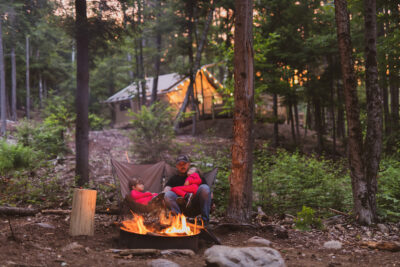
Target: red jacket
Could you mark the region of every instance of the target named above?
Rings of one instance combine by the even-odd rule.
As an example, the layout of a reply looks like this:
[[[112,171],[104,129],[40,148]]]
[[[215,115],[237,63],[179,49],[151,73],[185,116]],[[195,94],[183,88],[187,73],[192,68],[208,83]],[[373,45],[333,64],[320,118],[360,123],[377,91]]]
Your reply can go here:
[[[185,183],[189,181],[189,185],[180,186],[174,187],[170,190],[174,192],[181,197],[183,197],[188,193],[196,193],[199,186],[202,182],[201,178],[200,178],[199,174],[195,173],[192,174],[186,178]]]
[[[150,200],[155,196],[157,196],[157,193],[145,192],[141,192],[136,190],[132,190],[131,192],[131,196],[134,200],[136,202],[142,204],[147,205]]]

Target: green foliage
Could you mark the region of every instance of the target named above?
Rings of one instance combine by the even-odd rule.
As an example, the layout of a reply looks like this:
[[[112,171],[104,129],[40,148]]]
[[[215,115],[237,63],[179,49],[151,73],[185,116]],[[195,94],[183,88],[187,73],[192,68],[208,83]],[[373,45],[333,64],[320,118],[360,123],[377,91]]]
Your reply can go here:
[[[273,213],[294,213],[304,205],[315,208],[333,208],[345,211],[351,209],[351,188],[349,175],[343,169],[340,165],[324,159],[318,159],[314,157],[308,157],[296,152],[292,154],[283,150],[279,150],[274,156],[265,150],[256,151],[256,159],[254,169],[253,178],[254,190],[255,194],[254,205],[261,206],[267,211]]]
[[[52,127],[62,128],[65,132],[68,129],[72,129],[76,118],[76,116],[74,112],[74,108],[71,101],[68,97],[54,94],[54,92],[50,92],[49,96],[45,102],[45,108],[43,109],[44,123]]]
[[[142,106],[140,111],[136,113],[130,111],[130,116],[134,116],[131,121],[132,129],[129,133],[129,136],[133,144],[132,147],[132,152],[140,157],[140,162],[155,162],[161,160],[163,152],[173,149],[172,139],[174,138],[174,132],[172,122],[171,108],[165,104],[160,102],[158,102],[149,107]]]
[[[201,147],[199,147],[192,152],[197,156],[191,160],[196,163],[198,168],[204,172],[209,171],[215,167],[218,167],[218,171],[217,175],[213,189],[213,201],[215,204],[216,209],[213,215],[219,216],[223,216],[225,212],[228,205],[229,197],[229,192],[230,188],[228,178],[230,174],[231,168],[230,169],[231,161],[230,155],[229,153],[229,149],[218,151],[214,154],[208,153]]]
[[[14,203],[21,202],[25,203],[43,205],[46,203],[53,203],[56,201],[65,197],[65,188],[60,184],[60,180],[56,177],[50,174],[52,168],[49,168],[49,171],[40,175],[31,178],[27,173],[13,173],[16,175],[1,186],[2,193],[0,197],[0,203]]]
[[[294,220],[296,228],[301,230],[304,231],[308,231],[312,229],[313,228],[321,229],[323,225],[322,224],[321,219],[316,217],[315,211],[311,208],[306,206],[303,206],[301,211],[297,213],[297,218]]]
[[[16,136],[19,144],[30,148],[43,158],[54,158],[58,155],[67,152],[67,148],[64,139],[64,128],[60,126],[56,126],[50,123],[37,124],[27,121],[23,121],[17,128]]]
[[[387,219],[397,221],[400,217],[400,163],[397,159],[389,158],[381,161],[380,167],[380,171],[378,175],[378,190],[376,198],[377,198],[378,213],[383,219]]]
[[[90,113],[89,115],[89,119],[90,129],[93,130],[101,130],[106,126],[110,124],[110,120],[102,118],[93,113]]]
[[[19,144],[15,145],[11,145],[4,141],[0,141],[0,175],[6,176],[12,171],[20,169],[27,168],[27,169],[31,168],[34,162],[35,156],[35,152],[31,148],[23,146]]]
[[[114,200],[118,200],[116,198],[120,193],[118,189],[114,184],[105,183],[103,184],[99,184],[95,187],[97,191],[97,195],[96,206],[106,206],[112,204]]]

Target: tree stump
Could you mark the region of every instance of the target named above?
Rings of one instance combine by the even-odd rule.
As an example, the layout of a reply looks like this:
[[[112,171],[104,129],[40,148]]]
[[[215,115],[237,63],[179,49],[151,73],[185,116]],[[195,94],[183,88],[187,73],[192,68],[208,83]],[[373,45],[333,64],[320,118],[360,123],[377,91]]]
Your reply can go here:
[[[69,232],[71,236],[86,235],[90,236],[94,235],[94,219],[95,211],[97,190],[75,189],[74,191],[72,207],[71,215],[70,230]]]

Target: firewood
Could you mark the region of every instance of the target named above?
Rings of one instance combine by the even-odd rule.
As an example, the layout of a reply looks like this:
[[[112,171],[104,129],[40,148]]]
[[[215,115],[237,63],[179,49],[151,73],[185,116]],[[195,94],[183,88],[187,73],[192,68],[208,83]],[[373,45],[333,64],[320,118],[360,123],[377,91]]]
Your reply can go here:
[[[161,251],[157,249],[124,249],[126,250],[121,250],[119,253],[120,256],[125,256],[130,255],[137,256],[154,255],[160,255]]]
[[[345,216],[347,216],[347,217],[351,215],[348,214],[331,208],[329,208],[329,210],[335,213]]]
[[[70,228],[69,232],[71,236],[83,235],[87,235],[91,236],[94,235],[94,216],[95,212],[96,200],[97,191],[93,190],[81,189],[75,189],[74,191],[72,207]]]
[[[388,242],[380,241],[382,242],[370,241],[363,241],[359,243],[361,244],[359,245],[374,249],[384,250],[393,252],[397,252],[400,251],[400,244],[396,242]]]
[[[66,215],[71,213],[71,210],[66,210],[56,209],[58,210],[53,209],[49,209],[47,210],[42,210],[41,213],[44,214],[51,214],[62,215]]]
[[[9,207],[5,206],[0,206],[0,214],[5,215],[14,215],[25,216],[29,216],[34,215],[40,211],[38,209],[30,208]]]

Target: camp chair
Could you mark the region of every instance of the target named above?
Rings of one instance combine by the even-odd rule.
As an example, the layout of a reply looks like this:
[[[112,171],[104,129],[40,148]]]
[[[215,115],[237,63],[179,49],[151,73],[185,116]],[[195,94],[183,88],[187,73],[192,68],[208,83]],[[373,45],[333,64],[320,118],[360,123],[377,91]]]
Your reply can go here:
[[[176,168],[172,167],[163,161],[153,164],[136,164],[127,162],[123,162],[111,159],[112,170],[114,179],[118,177],[120,184],[120,189],[123,199],[119,204],[125,202],[132,211],[136,213],[149,213],[154,207],[135,202],[129,198],[130,189],[128,188],[129,180],[133,177],[140,177],[144,184],[146,191],[155,192],[161,192],[167,179],[177,172]],[[214,168],[213,170],[204,174],[204,178],[212,190],[214,184],[218,169]],[[184,214],[185,210],[183,210]]]

